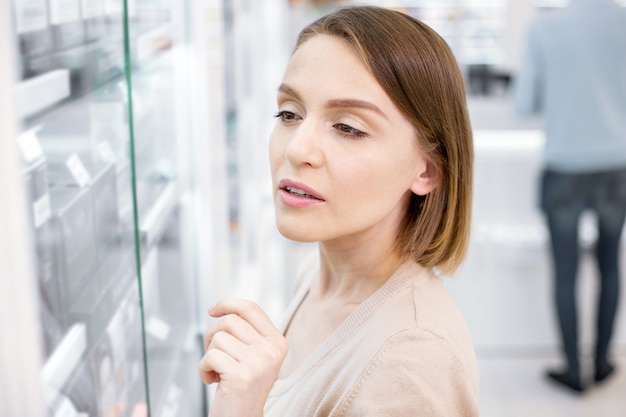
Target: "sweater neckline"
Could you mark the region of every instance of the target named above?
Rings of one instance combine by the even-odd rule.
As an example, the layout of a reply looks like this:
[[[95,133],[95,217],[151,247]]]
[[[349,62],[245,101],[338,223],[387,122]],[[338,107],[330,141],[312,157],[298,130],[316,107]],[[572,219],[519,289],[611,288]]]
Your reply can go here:
[[[359,328],[372,314],[377,308],[405,288],[412,282],[421,281],[427,276],[425,269],[413,261],[407,261],[401,265],[381,287],[357,306],[348,316],[311,355],[289,375],[276,381],[270,396],[279,396],[288,391],[318,363],[322,360]],[[298,293],[288,311],[289,321],[308,293],[311,282],[320,272],[311,275],[309,281],[302,291]]]

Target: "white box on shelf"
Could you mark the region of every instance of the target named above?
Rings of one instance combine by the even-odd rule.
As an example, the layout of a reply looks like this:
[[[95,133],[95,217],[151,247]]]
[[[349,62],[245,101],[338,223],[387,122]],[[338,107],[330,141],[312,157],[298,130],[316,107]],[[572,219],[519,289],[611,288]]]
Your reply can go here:
[[[16,87],[17,103],[17,110],[18,116],[25,118],[33,115],[70,96],[71,91],[70,86],[70,71],[66,69],[57,69],[19,83]]]

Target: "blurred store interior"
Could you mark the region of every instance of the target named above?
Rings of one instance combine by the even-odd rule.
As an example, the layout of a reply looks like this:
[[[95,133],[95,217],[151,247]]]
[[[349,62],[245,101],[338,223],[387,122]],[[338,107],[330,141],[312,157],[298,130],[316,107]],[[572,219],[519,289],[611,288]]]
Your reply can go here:
[[[317,17],[351,1],[241,0],[5,0],[0,5],[0,188],[4,196],[0,205],[0,387],[0,416],[207,416],[210,395],[197,377],[197,363],[202,354],[202,331],[209,322],[206,308],[225,296],[255,299],[274,320],[279,320],[300,269],[317,253],[314,245],[287,241],[276,231],[266,143],[274,123],[275,93],[299,29]],[[468,258],[456,275],[445,282],[465,316],[475,343],[481,374],[482,417],[624,416],[626,401],[626,291],[622,295],[614,340],[620,373],[602,388],[577,398],[546,383],[542,376],[545,367],[557,364],[557,335],[552,308],[548,238],[536,198],[543,140],[541,117],[521,118],[512,110],[511,87],[524,52],[526,30],[533,17],[567,5],[567,0],[384,0],[360,2],[398,9],[426,22],[447,40],[464,71],[475,142],[475,191],[473,229]],[[590,352],[598,274],[589,254],[597,232],[590,216],[581,223],[582,262],[579,286],[583,351]]]

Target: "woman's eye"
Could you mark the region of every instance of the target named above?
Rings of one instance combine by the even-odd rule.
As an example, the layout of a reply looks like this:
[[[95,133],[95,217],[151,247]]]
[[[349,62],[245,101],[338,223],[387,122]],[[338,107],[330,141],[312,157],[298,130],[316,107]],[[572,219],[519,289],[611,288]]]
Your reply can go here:
[[[278,118],[284,122],[294,121],[298,119],[298,117],[295,113],[288,111],[280,111],[275,114],[276,119],[277,118]]]
[[[346,124],[340,123],[338,123],[333,126],[341,133],[341,134],[346,136],[353,137],[362,137],[366,136],[366,133],[352,127]]]

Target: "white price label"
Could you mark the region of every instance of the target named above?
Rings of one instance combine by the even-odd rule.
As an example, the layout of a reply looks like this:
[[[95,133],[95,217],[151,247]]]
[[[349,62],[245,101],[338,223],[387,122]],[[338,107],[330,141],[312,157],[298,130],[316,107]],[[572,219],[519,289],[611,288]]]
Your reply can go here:
[[[116,156],[111,145],[108,141],[102,141],[97,145],[97,149],[101,160],[106,163],[116,164]]]
[[[30,163],[34,161],[43,156],[43,151],[38,138],[34,130],[30,130],[25,132],[24,132],[18,136],[18,145],[26,162]]]
[[[77,154],[73,154],[66,162],[66,165],[70,171],[75,180],[80,187],[84,187],[87,186],[91,179],[90,175],[86,169],[84,165]]]
[[[144,106],[138,94],[134,91],[132,91],[131,94],[133,102],[133,110],[134,114],[142,114],[144,111]],[[120,91],[124,99],[124,103],[128,103],[128,90],[126,84],[122,82],[117,84],[118,91]]]
[[[170,333],[170,326],[162,320],[155,317],[151,317],[146,324],[146,331],[151,335],[160,341],[165,341]]]
[[[109,336],[111,343],[111,351],[116,364],[125,359],[125,330],[123,312],[120,308],[114,315],[106,331]]]
[[[36,201],[33,204],[33,212],[34,222],[35,228],[39,228],[42,225],[48,221],[51,216],[51,207],[49,195],[50,194],[46,193]]]

